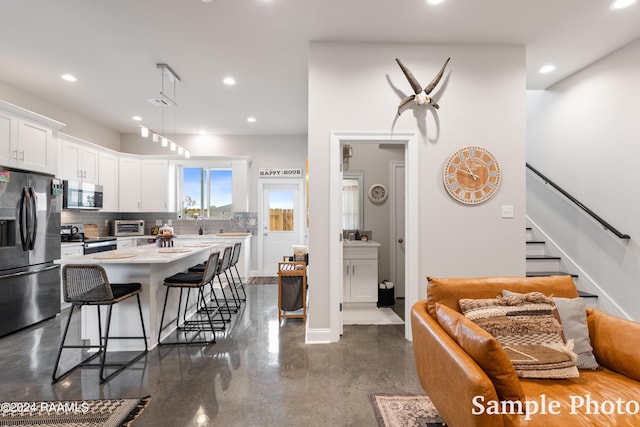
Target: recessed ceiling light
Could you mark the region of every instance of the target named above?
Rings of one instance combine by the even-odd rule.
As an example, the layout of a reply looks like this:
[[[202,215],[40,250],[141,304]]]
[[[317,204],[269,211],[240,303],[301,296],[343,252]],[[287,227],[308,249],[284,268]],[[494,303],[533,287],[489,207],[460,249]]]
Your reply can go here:
[[[614,10],[616,10],[625,8],[635,3],[636,3],[637,0],[614,0],[610,5],[609,9]]]
[[[247,122],[253,123],[256,122],[256,118],[254,117],[248,117],[247,120]]]
[[[137,116],[133,116],[132,119],[135,121],[142,121],[142,117],[135,115]]]
[[[446,0],[426,0],[426,3],[429,4],[433,5],[441,3],[445,1]]]
[[[224,78],[223,81],[224,84],[231,86],[236,84],[236,80],[232,77],[229,76],[229,77]]]
[[[61,78],[66,81],[71,82],[76,82],[77,80],[78,79],[74,76],[70,74],[65,74],[61,75]]]
[[[555,70],[556,69],[555,65],[550,64],[546,64],[548,65],[544,65],[541,69],[540,67],[539,73],[544,74],[549,73]]]

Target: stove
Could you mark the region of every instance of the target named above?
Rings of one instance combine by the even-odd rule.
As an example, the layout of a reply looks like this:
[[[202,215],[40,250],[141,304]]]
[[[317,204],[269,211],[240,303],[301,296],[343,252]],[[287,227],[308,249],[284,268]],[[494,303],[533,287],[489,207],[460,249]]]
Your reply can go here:
[[[117,249],[117,239],[114,237],[105,237],[107,238],[89,239],[84,239],[83,251],[85,255],[90,254],[108,251]]]

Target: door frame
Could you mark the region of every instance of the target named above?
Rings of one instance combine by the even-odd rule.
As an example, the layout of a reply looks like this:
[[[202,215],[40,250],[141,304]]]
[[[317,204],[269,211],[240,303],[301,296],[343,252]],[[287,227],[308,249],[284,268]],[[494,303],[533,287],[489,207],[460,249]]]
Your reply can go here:
[[[298,230],[298,234],[297,238],[300,243],[304,242],[305,230],[305,203],[304,180],[296,178],[281,178],[277,179],[269,178],[261,178],[258,182],[258,204],[259,208],[258,223],[258,271],[260,275],[264,274],[264,220],[264,194],[265,186],[277,185],[296,186],[298,193],[298,205],[295,209],[301,213],[295,216],[295,226]]]
[[[390,242],[392,245],[390,248],[390,275],[397,287],[397,267],[396,263],[397,251],[397,247],[396,243],[398,238],[395,225],[396,221],[396,206],[398,202],[396,193],[392,190],[396,188],[396,169],[400,167],[405,168],[405,192],[406,190],[406,166],[404,161],[390,161],[390,194],[389,198],[390,206]],[[406,277],[403,286],[403,294],[406,294]],[[405,210],[405,221],[407,214]],[[407,227],[405,223],[405,233]],[[402,236],[404,240],[407,237]],[[406,256],[406,248],[405,250],[405,258]]]
[[[412,340],[411,333],[410,311],[413,304],[418,301],[419,287],[424,282],[419,279],[418,248],[419,225],[418,218],[419,192],[418,180],[419,170],[419,140],[416,133],[400,132],[331,132],[330,140],[329,199],[330,204],[329,215],[329,265],[330,277],[329,294],[330,330],[331,340],[335,342],[339,341],[342,328],[341,306],[342,302],[343,286],[342,268],[343,262],[342,221],[342,154],[341,145],[353,143],[394,144],[405,144],[405,237],[405,339]]]

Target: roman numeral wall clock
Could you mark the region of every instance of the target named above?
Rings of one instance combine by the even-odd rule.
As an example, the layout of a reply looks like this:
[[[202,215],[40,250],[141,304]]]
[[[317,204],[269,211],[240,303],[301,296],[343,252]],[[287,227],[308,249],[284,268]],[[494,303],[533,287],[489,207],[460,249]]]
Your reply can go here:
[[[444,168],[444,185],[449,195],[454,199],[464,204],[474,205],[487,201],[497,192],[501,179],[501,173],[498,161],[488,150],[477,146],[468,146],[458,150],[450,156]]]

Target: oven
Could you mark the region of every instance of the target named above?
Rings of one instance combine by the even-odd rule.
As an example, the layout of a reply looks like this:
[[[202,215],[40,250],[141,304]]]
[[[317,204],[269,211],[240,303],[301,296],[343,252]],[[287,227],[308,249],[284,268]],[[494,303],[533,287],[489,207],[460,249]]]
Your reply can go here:
[[[144,220],[114,220],[114,236],[144,236]]]
[[[84,255],[91,254],[113,250],[117,249],[117,238],[99,238],[101,239],[85,240],[83,247],[83,251]]]

